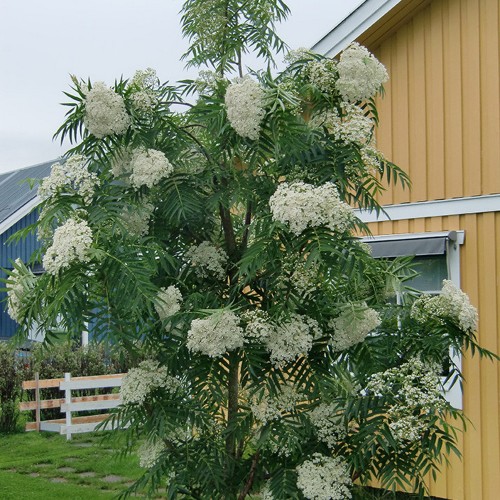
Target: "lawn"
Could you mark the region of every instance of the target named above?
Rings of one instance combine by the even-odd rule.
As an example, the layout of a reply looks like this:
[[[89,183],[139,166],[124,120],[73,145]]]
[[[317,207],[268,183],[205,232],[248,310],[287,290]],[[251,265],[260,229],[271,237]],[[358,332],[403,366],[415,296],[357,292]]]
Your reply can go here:
[[[142,474],[135,456],[120,457],[108,442],[102,442],[102,435],[75,435],[72,441],[66,441],[65,436],[49,433],[23,433],[0,436],[0,499],[5,500],[55,500],[108,499],[115,497],[134,482]]]
[[[30,433],[0,435],[0,500],[95,500],[115,498],[138,478],[142,472],[138,465],[138,459],[135,455],[123,457],[118,455],[118,446],[102,439],[103,434],[88,434],[74,435],[72,441],[66,441],[66,437],[51,433]],[[357,488],[353,495],[353,500],[410,500],[413,496],[386,492],[369,488]],[[160,491],[157,498],[165,497],[165,491]]]

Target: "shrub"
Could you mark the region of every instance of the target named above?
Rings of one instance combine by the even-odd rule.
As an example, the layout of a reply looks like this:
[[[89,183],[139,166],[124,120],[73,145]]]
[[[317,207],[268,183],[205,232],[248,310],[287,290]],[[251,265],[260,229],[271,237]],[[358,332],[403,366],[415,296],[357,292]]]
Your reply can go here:
[[[19,415],[18,404],[22,396],[22,382],[25,378],[28,371],[25,361],[20,355],[19,351],[16,351],[11,345],[4,342],[0,342],[0,432],[14,432],[17,427],[17,420]]]

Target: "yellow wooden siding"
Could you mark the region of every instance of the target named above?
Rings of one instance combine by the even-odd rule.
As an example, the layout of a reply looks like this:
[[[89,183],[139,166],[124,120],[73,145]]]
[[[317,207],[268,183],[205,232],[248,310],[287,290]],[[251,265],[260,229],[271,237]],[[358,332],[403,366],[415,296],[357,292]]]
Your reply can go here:
[[[500,363],[467,355],[463,360],[463,368],[465,379],[463,398],[464,402],[464,412],[471,421],[466,432],[458,438],[463,455],[462,460],[451,456],[451,464],[444,469],[437,482],[431,485],[431,495],[456,500],[497,500],[500,495]],[[452,230],[465,230],[465,242],[460,251],[461,287],[470,297],[472,303],[478,307],[480,319],[478,337],[481,345],[495,352],[500,352],[500,318],[498,313],[500,305],[500,252],[500,212],[444,217],[424,218],[405,221],[383,222],[369,225],[373,235]]]
[[[369,47],[386,66],[391,79],[386,86],[386,96],[379,100],[380,126],[377,132],[377,145],[385,155],[409,173],[413,184],[412,191],[404,191],[398,187],[387,192],[379,200],[384,204],[400,203],[496,193],[500,193],[500,135],[499,0],[435,0],[428,2],[406,0],[401,4],[414,15],[401,25],[400,15],[394,22],[400,26],[387,37],[374,37],[374,33],[390,29],[391,16],[386,17],[365,36],[368,41],[376,39],[378,44]]]

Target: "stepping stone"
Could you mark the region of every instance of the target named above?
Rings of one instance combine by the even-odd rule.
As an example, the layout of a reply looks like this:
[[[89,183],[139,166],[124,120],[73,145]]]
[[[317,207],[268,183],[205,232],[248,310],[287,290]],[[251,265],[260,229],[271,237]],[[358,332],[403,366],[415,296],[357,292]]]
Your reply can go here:
[[[109,475],[102,478],[101,477],[102,481],[109,483],[115,483],[122,482],[125,478],[120,476],[114,475]]]
[[[80,459],[76,457],[68,457],[63,460],[66,462],[71,463],[79,461]]]
[[[75,469],[71,467],[66,467],[66,466],[64,467],[59,467],[57,470],[57,471],[67,473],[75,472]]]
[[[66,483],[68,482],[67,479],[66,479],[62,477],[55,477],[50,479],[50,482],[55,483]]]
[[[33,477],[33,478],[41,476],[39,475],[41,474],[34,472],[29,474],[28,473],[29,477]]]
[[[94,472],[89,471],[87,472],[78,473],[78,476],[82,478],[92,478],[96,476],[96,473]]]
[[[93,444],[91,443],[74,443],[73,446],[83,448],[89,448],[93,446]]]
[[[40,468],[44,468],[52,466],[52,464],[50,463],[39,463],[34,465],[36,466],[34,467]]]

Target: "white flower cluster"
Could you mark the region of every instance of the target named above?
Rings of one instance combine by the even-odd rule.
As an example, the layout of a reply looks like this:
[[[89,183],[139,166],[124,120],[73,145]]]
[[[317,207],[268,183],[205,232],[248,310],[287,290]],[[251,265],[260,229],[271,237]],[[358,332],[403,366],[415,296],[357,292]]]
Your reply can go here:
[[[42,180],[38,189],[38,196],[43,200],[53,197],[59,191],[65,188],[70,188],[77,192],[84,200],[84,204],[90,204],[95,191],[95,187],[100,183],[98,176],[94,173],[89,171],[85,157],[81,155],[74,155],[66,160],[65,164],[56,163],[52,165],[50,175]]]
[[[155,308],[161,320],[163,320],[177,313],[180,309],[183,298],[181,293],[179,289],[172,285],[167,288],[161,287],[158,293],[155,304]]]
[[[227,265],[228,257],[224,250],[218,248],[208,241],[204,241],[199,245],[193,245],[185,252],[185,257],[195,269],[198,276],[205,278],[210,276],[214,276],[220,280],[224,280],[226,276],[225,266]]]
[[[225,103],[228,119],[231,125],[238,135],[254,140],[257,140],[259,136],[261,123],[265,115],[264,102],[265,95],[263,90],[260,85],[248,76],[231,83],[226,90]]]
[[[150,203],[146,202],[139,206],[130,205],[125,208],[121,215],[121,217],[125,230],[130,234],[137,237],[147,235],[149,231],[149,222],[154,210],[154,205]]]
[[[416,300],[412,307],[411,316],[418,321],[425,322],[431,317],[442,320],[448,318],[455,322],[463,332],[473,332],[477,330],[478,322],[478,315],[477,310],[470,302],[468,295],[463,292],[450,280],[443,280],[443,287],[441,293],[435,296],[423,295]]]
[[[270,396],[267,392],[260,397],[253,398],[250,408],[255,418],[264,425],[271,421],[280,419],[286,414],[293,412],[295,409],[296,403],[304,399],[303,394],[297,392],[292,385],[283,385],[280,389],[280,393],[274,396]]]
[[[319,278],[320,274],[319,267],[315,264],[308,264],[305,262],[299,262],[294,266],[294,270],[291,275],[290,280],[293,286],[302,296],[306,297],[319,288]]]
[[[88,262],[90,259],[89,251],[92,244],[92,231],[86,221],[70,218],[61,226],[56,229],[54,233],[52,245],[46,251],[43,258],[43,266],[48,273],[55,275],[62,269],[69,267],[74,261],[84,262]]]
[[[7,312],[12,319],[18,323],[21,323],[23,316],[21,311],[25,300],[29,290],[33,288],[36,278],[34,274],[28,269],[24,265],[18,257],[15,262],[15,266],[10,275],[5,285],[7,292]]]
[[[130,163],[130,171],[131,169],[130,181],[131,185],[137,189],[143,186],[152,187],[165,178],[169,177],[173,171],[173,167],[164,154],[160,151],[152,149],[148,149],[138,148],[132,152]]]
[[[288,225],[293,234],[299,235],[308,227],[326,226],[333,231],[345,232],[348,228],[353,219],[353,211],[349,205],[341,201],[337,189],[333,183],[327,183],[319,187],[299,181],[290,184],[285,182],[279,185],[276,191],[271,197],[269,203],[273,219]]]
[[[310,460],[303,462],[303,464],[297,467],[297,486],[302,492],[305,498],[312,500],[344,500],[352,498],[350,490],[352,483],[348,466],[343,457],[328,457],[315,453]]]
[[[336,83],[337,89],[344,99],[349,102],[357,102],[374,96],[381,87],[388,79],[388,75],[385,67],[364,47],[354,41],[349,47],[342,52],[337,67],[339,77]]]
[[[96,82],[93,86],[91,90],[87,92],[85,100],[85,115],[83,120],[87,130],[97,138],[102,138],[109,135],[116,134],[121,135],[127,130],[131,123],[130,117],[127,112],[123,98],[103,82]]]
[[[427,422],[418,416],[412,415],[405,415],[399,416],[392,411],[390,415],[392,418],[397,418],[389,423],[389,428],[393,436],[397,441],[401,442],[405,441],[410,442],[417,442],[425,431],[427,427]]]
[[[122,398],[123,404],[143,404],[150,393],[157,388],[161,388],[170,394],[174,394],[182,388],[182,383],[176,378],[169,375],[166,367],[162,366],[157,362],[153,360],[147,360],[140,363],[138,367],[130,369],[123,379],[120,393]]]
[[[330,321],[328,326],[334,330],[334,335],[331,344],[336,351],[340,351],[345,350],[358,343],[362,342],[370,332],[377,328],[381,323],[380,315],[373,309],[366,306],[366,302],[358,306],[354,305],[343,310],[341,314],[336,318]]]
[[[152,442],[147,441],[142,444],[139,448],[137,452],[139,459],[139,464],[141,468],[152,468],[158,461],[163,452],[167,449],[165,443],[160,440],[156,440]]]
[[[326,111],[314,117],[311,121],[311,126],[323,126],[327,128],[336,140],[341,141],[347,144],[351,143],[355,143],[361,146],[366,146],[371,144],[373,132],[373,121],[367,116],[365,116],[364,111],[359,107],[353,104],[343,103],[341,114],[336,108],[330,111]]]
[[[151,68],[147,68],[146,70],[137,70],[132,79],[130,85],[134,91],[131,93],[130,98],[135,109],[140,112],[149,113],[151,112],[158,102],[158,98],[156,94],[156,90],[158,86],[159,81],[155,70]]]
[[[202,93],[206,91],[214,91],[220,83],[224,81],[224,78],[218,73],[214,71],[208,70],[201,70],[198,75],[198,77],[195,82],[198,92]]]
[[[137,70],[134,75],[131,81],[131,85],[143,89],[153,89],[157,88],[159,84],[159,80],[156,71],[152,68],[148,68],[145,70]]]
[[[311,412],[309,414],[310,419],[316,430],[316,432],[320,440],[326,443],[328,447],[332,448],[347,435],[346,427],[342,421],[342,413],[339,409],[339,406],[334,403],[329,404],[321,403]]]
[[[387,396],[393,398],[395,402],[387,409],[387,416],[393,436],[400,441],[415,441],[419,439],[422,432],[428,427],[428,418],[433,416],[436,411],[445,410],[446,404],[441,392],[442,386],[439,375],[440,367],[436,364],[425,364],[416,356],[407,362],[398,367],[374,374],[370,378],[366,388],[369,392],[377,396]]]
[[[275,327],[270,321],[268,313],[257,309],[256,310],[246,311],[241,315],[241,319],[246,323],[245,332],[245,340],[253,340],[266,343]]]
[[[335,93],[336,89],[337,74],[336,73],[336,62],[330,59],[322,59],[324,60],[312,61],[307,65],[307,74],[311,83],[323,92],[329,94]]]
[[[306,356],[311,348],[314,338],[321,336],[321,331],[317,322],[313,319],[303,315],[293,314],[289,321],[280,324],[273,328],[267,340],[266,346],[270,354],[271,361],[275,366],[279,367],[286,363],[291,361],[301,355]]]
[[[226,352],[242,347],[244,342],[244,330],[240,326],[240,321],[237,315],[230,311],[219,311],[204,319],[195,319],[191,322],[191,326],[187,336],[187,346],[189,350],[203,354],[212,357],[220,357]]]
[[[292,50],[287,53],[284,58],[284,62],[291,65],[299,61],[306,61],[311,59],[314,57],[312,52],[308,49],[303,47],[299,47],[298,49]]]

